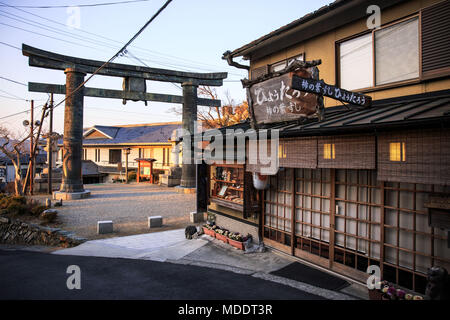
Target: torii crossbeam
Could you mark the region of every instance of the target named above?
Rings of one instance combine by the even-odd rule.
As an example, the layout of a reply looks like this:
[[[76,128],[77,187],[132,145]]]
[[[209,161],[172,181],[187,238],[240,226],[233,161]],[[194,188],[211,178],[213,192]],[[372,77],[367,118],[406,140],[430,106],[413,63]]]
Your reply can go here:
[[[76,195],[85,193],[82,181],[81,161],[82,157],[83,113],[84,96],[118,99],[127,100],[153,101],[183,104],[182,121],[182,128],[193,134],[195,121],[197,117],[197,105],[212,106],[221,106],[220,100],[198,98],[197,89],[198,85],[215,86],[221,86],[227,76],[227,72],[215,73],[197,73],[112,63],[108,64],[96,73],[97,75],[120,77],[124,78],[124,91],[83,87],[72,94],[83,82],[85,75],[94,73],[105,62],[61,55],[22,44],[22,54],[29,57],[29,66],[51,69],[63,70],[66,75],[66,85],[28,82],[29,91],[62,94],[66,94],[64,120],[63,161],[63,175],[61,187],[59,192],[60,198],[71,199],[80,198]],[[146,80],[181,83],[183,90],[183,96],[152,93],[146,92]],[[194,162],[192,158],[190,163],[183,163],[182,170],[181,186],[190,188],[196,186]]]

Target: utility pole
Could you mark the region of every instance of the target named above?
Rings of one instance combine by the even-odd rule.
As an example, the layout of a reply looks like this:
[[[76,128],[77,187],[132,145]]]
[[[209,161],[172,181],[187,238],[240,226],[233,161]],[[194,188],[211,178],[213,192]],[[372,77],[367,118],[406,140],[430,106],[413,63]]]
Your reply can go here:
[[[49,124],[49,129],[47,157],[48,167],[48,192],[51,196],[52,192],[52,176],[53,156],[52,148],[53,140],[52,142],[53,134],[53,93],[51,93],[50,102],[50,108],[49,113],[50,117]]]
[[[34,100],[31,100],[31,107],[30,136],[30,163],[30,168],[31,172],[30,177],[30,195],[34,194],[33,193],[34,177],[34,163],[33,150],[34,144],[33,139],[34,141]]]
[[[126,176],[126,183],[127,185],[129,181],[128,180],[128,157],[130,153],[131,149],[129,148],[125,148],[126,160],[125,174]]]

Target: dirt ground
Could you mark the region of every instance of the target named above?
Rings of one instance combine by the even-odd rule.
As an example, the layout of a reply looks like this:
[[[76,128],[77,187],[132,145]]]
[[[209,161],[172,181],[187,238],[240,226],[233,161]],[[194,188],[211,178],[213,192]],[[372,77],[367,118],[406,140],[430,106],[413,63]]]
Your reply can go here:
[[[166,230],[185,227],[189,224],[189,213],[195,210],[195,194],[189,194],[177,193],[175,189],[156,185],[131,183],[132,184],[107,184],[85,185],[85,189],[91,191],[91,197],[86,199],[67,201],[63,201],[63,206],[54,208],[58,210],[58,219],[56,226],[64,230],[70,231],[81,237],[92,239],[120,236]],[[97,235],[97,221],[112,220],[114,224],[114,232],[106,235]],[[147,219],[150,216],[163,216],[163,227],[149,231]],[[42,203],[51,195],[36,195],[32,197]]]

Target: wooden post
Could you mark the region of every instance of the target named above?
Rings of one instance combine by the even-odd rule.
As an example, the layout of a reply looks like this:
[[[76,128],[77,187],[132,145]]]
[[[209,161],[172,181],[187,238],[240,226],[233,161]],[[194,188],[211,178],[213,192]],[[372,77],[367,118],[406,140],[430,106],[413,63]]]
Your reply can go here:
[[[294,257],[295,255],[296,239],[295,233],[296,219],[296,210],[295,206],[296,202],[296,173],[296,168],[292,168],[292,175],[291,180],[292,186],[291,213],[291,253]]]
[[[48,155],[47,159],[48,165],[48,193],[52,195],[52,176],[53,156],[52,143],[53,123],[53,92],[50,97],[50,108],[49,113],[50,111],[49,128],[49,135],[48,139],[49,143],[48,148]]]
[[[137,183],[141,182],[140,181],[141,161],[138,160],[138,164],[137,177]]]
[[[335,238],[336,232],[335,234],[336,216],[335,218],[336,212],[336,169],[330,169],[330,221],[329,244],[329,268],[331,269],[333,266],[334,258]]]
[[[30,154],[29,161],[30,171],[30,195],[34,194],[33,193],[34,175],[34,159],[33,155],[34,135],[34,100],[31,100],[30,122]]]
[[[150,161],[150,179],[149,179],[151,184],[153,184],[153,163],[154,162]]]
[[[126,156],[126,166],[125,170],[126,180],[126,184],[128,184],[128,160],[129,150],[127,149],[125,150]]]

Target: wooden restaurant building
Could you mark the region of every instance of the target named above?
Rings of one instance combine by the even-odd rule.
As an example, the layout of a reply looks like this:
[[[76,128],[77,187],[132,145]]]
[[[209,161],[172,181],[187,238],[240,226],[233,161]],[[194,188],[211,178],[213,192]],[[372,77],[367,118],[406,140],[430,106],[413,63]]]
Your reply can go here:
[[[325,83],[370,97],[372,104],[364,106],[324,97],[321,116],[303,117],[294,120],[257,122],[257,104],[251,103],[252,121],[221,129],[247,129],[279,129],[278,173],[267,176],[268,187],[258,192],[254,187],[252,177],[254,173],[261,173],[262,165],[249,165],[250,154],[246,154],[246,164],[199,165],[198,177],[199,208],[204,208],[216,224],[236,232],[251,233],[256,241],[365,283],[368,265],[379,265],[384,279],[419,292],[425,293],[427,268],[440,265],[450,271],[450,43],[450,1],[377,1],[342,1],[337,1],[231,52],[227,51],[223,57],[236,66],[245,67],[234,62],[232,58],[241,57],[250,61],[249,80],[266,79],[283,74],[292,61],[323,60],[318,66],[319,76]],[[381,8],[381,27],[368,30],[366,8],[375,3]]]

